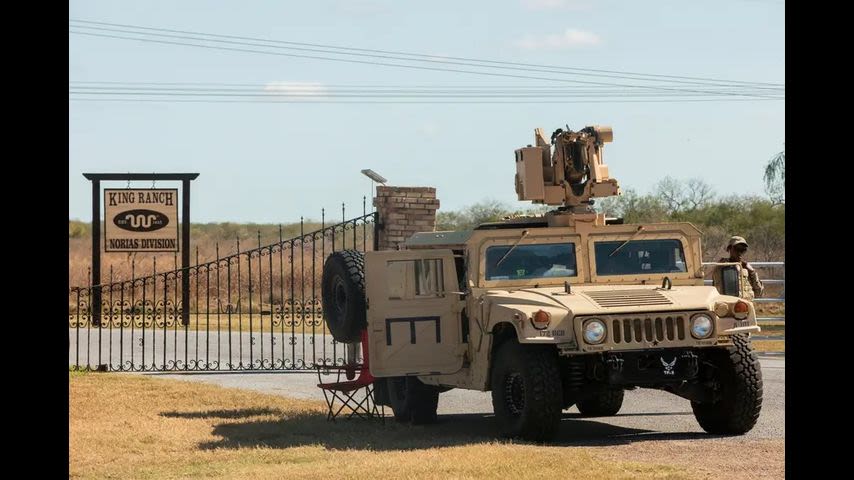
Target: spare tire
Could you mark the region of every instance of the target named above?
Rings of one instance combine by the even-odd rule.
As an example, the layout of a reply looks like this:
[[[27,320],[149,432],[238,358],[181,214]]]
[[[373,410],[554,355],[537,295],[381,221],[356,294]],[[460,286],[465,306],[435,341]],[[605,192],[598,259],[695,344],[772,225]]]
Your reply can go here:
[[[350,343],[360,341],[360,331],[366,328],[364,253],[354,250],[345,250],[332,253],[327,259],[323,267],[322,282],[322,305],[325,321],[334,339],[339,342]]]

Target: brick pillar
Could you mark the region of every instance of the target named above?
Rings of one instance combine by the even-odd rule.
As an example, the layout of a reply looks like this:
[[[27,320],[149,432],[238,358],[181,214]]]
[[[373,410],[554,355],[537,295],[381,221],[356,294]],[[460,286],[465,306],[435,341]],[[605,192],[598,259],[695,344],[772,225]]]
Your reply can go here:
[[[415,232],[435,231],[436,211],[439,207],[439,201],[436,197],[436,190],[432,187],[411,187],[377,186],[377,195],[372,202],[378,213],[378,250],[394,250]]]

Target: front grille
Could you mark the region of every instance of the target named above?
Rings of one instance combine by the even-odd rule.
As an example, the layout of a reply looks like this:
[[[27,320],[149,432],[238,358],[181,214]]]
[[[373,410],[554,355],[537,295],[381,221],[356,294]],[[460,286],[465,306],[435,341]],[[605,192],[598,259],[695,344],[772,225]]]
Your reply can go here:
[[[635,289],[631,290],[618,290],[596,291],[583,292],[601,307],[652,306],[653,305],[668,305],[673,304],[669,299],[659,292],[655,290],[642,290]]]
[[[647,317],[636,317],[614,318],[609,320],[613,343],[617,345],[640,344],[651,342],[663,343],[684,341],[686,337],[686,315],[678,315]]]

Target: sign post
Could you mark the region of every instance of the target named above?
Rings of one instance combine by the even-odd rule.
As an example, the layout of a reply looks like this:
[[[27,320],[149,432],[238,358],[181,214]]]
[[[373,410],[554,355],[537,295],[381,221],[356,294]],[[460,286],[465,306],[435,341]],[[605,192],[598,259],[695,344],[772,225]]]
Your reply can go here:
[[[104,246],[105,252],[177,252],[179,248],[178,238],[177,189],[104,189],[105,236]],[[102,310],[101,297],[101,268],[100,255],[101,251],[100,208],[101,202],[100,181],[182,181],[182,207],[180,248],[182,255],[182,325],[189,325],[190,197],[190,181],[198,177],[199,173],[83,173],[84,177],[92,181],[92,284],[91,289],[92,325],[100,327]]]

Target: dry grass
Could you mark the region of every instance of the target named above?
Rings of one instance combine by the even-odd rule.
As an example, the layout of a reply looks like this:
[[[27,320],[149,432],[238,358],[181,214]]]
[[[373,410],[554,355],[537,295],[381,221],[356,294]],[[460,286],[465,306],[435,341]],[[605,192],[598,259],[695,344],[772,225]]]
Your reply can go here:
[[[778,337],[782,340],[785,336],[785,324],[779,325],[760,324],[761,331],[758,335],[762,336],[773,337]]]
[[[665,465],[668,455],[639,462],[607,457],[610,447],[543,446],[500,441],[466,427],[446,423],[442,428],[405,426],[390,422],[341,421],[335,424],[326,422],[322,404],[194,383],[122,374],[70,374],[70,470],[72,478],[293,478],[498,478],[676,479],[707,477],[703,472]]]
[[[743,440],[735,443],[727,437],[698,442],[687,440],[655,440],[644,442],[642,449],[633,443],[614,445],[601,449],[596,449],[595,453],[605,458],[618,460],[628,458],[639,462],[658,461],[666,457],[669,464],[693,469],[694,474],[705,480],[735,479],[746,480],[775,480],[785,478],[785,441],[780,439]]]
[[[785,303],[781,302],[773,302],[771,303],[755,303],[754,305],[756,312],[757,317],[768,317],[785,316]],[[766,293],[765,297],[771,297]]]
[[[785,340],[753,340],[752,343],[754,347],[757,352],[785,352]]]
[[[191,265],[208,262],[236,253],[239,249],[236,240],[240,239],[240,251],[279,243],[278,225],[235,224],[221,223],[217,224],[192,224],[191,229]],[[156,260],[156,270],[161,273],[178,269],[180,264],[180,253],[141,253],[101,252],[102,275],[101,281],[105,283],[124,281],[152,274]],[[81,223],[71,220],[69,238],[69,277],[71,286],[89,286],[87,270],[91,265],[91,238],[87,224],[82,234],[72,237],[71,233],[72,227]],[[363,244],[372,245],[372,226],[368,225],[364,230],[361,224],[357,227],[355,240],[351,229],[343,236],[338,231],[333,242],[331,236],[321,240],[319,236],[314,251],[322,266],[321,248],[325,248],[327,253],[333,248],[364,248]],[[299,223],[283,225],[282,239],[294,238],[319,230],[322,225],[318,222],[307,221],[301,231]],[[304,246],[297,245],[294,251],[295,258],[305,260],[306,268],[310,267],[313,243],[308,240]],[[301,261],[295,260],[295,284],[301,284],[303,277],[310,277],[309,272],[300,273]],[[288,258],[289,250],[285,249],[283,267],[289,273],[291,262]],[[279,255],[275,254],[275,270],[279,269]],[[244,260],[243,268],[247,268]]]

